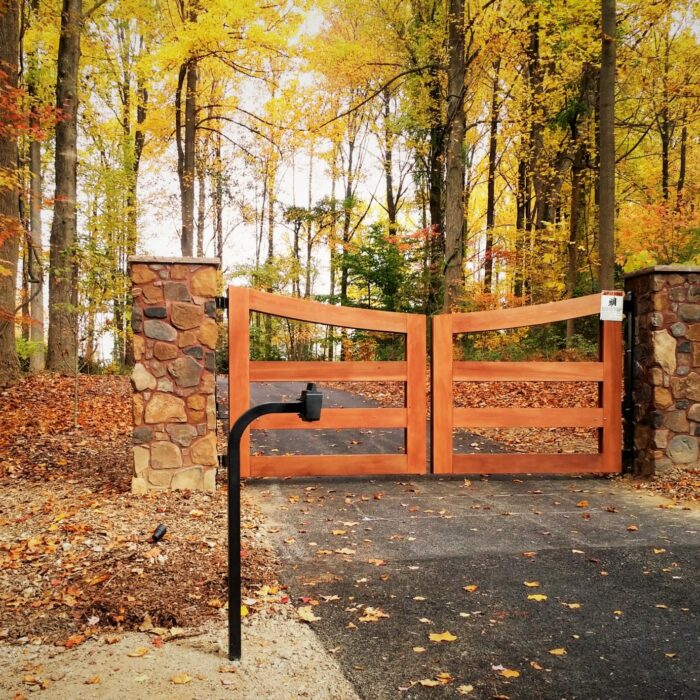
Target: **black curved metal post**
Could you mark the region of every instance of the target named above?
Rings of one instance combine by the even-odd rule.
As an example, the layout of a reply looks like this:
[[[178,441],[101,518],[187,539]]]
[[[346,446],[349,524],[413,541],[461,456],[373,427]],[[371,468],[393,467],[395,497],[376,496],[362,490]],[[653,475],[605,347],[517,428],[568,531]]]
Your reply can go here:
[[[319,421],[322,405],[322,394],[316,390],[315,384],[309,383],[303,392],[300,401],[287,403],[266,403],[252,407],[241,415],[231,427],[228,440],[228,610],[229,632],[229,651],[228,656],[230,660],[240,659],[242,653],[241,612],[241,584],[240,523],[241,508],[240,495],[240,443],[246,429],[255,419],[268,414],[297,413],[305,421]]]

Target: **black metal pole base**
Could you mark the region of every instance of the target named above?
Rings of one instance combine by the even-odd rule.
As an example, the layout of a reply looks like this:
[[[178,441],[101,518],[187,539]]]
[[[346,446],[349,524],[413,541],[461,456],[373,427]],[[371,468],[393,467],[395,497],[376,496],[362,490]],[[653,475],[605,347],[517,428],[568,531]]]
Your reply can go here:
[[[317,391],[314,384],[309,383],[303,392],[300,401],[289,403],[267,403],[252,407],[241,415],[235,422],[231,428],[228,440],[228,612],[229,636],[228,659],[233,660],[240,659],[242,654],[241,605],[241,579],[240,520],[241,512],[240,489],[240,443],[246,428],[255,420],[263,415],[281,413],[297,413],[304,421],[315,421],[320,419],[322,404],[322,394]]]

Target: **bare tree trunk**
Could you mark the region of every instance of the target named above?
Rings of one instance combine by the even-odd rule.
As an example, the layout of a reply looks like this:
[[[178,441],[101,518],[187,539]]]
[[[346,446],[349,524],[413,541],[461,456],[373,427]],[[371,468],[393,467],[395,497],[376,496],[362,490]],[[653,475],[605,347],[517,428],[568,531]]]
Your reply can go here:
[[[685,182],[687,163],[687,147],[688,137],[687,114],[684,110],[683,117],[683,124],[681,132],[679,162],[679,172],[676,187],[676,209],[679,209],[683,201],[683,193]]]
[[[457,307],[463,298],[464,287],[462,270],[463,264],[464,220],[464,179],[465,175],[464,148],[466,125],[464,98],[466,70],[465,47],[465,0],[448,0],[448,99],[447,118],[448,130],[446,156],[446,165],[445,246],[445,284],[443,310],[448,311]]]
[[[197,64],[195,58],[190,58],[180,66],[175,97],[175,132],[178,160],[178,170],[181,204],[181,252],[184,257],[189,257],[193,256],[194,232],[194,205],[196,118]],[[182,92],[184,86],[185,91],[184,124],[182,118]]]
[[[440,106],[440,82],[436,71],[431,70],[430,97],[430,129],[429,182],[429,206],[430,216],[429,247],[429,268],[427,306],[427,314],[437,313],[441,309],[444,286],[443,271],[445,248],[445,241],[443,225],[445,188],[444,165],[445,128],[442,122]]]
[[[615,142],[614,137],[616,48],[615,44],[616,26],[616,0],[601,0],[602,16],[602,47],[600,77],[600,159],[599,182],[599,257],[600,261],[599,280],[600,289],[612,289],[614,285],[615,183]]]
[[[500,107],[498,96],[500,65],[500,57],[494,61],[494,75],[492,93],[489,138],[488,173],[487,192],[486,229],[483,289],[486,294],[492,294],[493,260],[493,230],[495,226],[495,181],[497,156],[499,112]]]
[[[203,257],[204,253],[204,238],[205,216],[206,199],[205,180],[206,169],[205,165],[206,159],[206,145],[203,139],[199,139],[199,152],[196,166],[198,186],[197,226],[197,257]]]
[[[396,232],[397,206],[394,192],[393,177],[393,145],[394,137],[390,125],[391,113],[390,109],[391,95],[388,88],[383,91],[382,96],[383,103],[384,155],[383,163],[385,176],[386,194],[386,203],[389,226],[388,225],[389,235],[393,236]]]
[[[221,156],[221,133],[217,130],[215,137],[214,165],[213,172],[214,183],[212,188],[214,223],[214,231],[216,246],[215,256],[221,259],[223,255],[223,178]]]
[[[77,134],[78,86],[82,16],[82,0],[63,0],[58,57],[56,92],[56,107],[62,117],[57,123],[55,131],[55,189],[53,218],[50,239],[48,366],[50,370],[66,374],[73,374],[77,365],[77,310],[74,305],[77,280],[74,249],[77,229],[76,191],[77,185]]]
[[[44,306],[41,209],[42,203],[41,143],[32,138],[29,144],[29,166],[30,184],[29,213],[30,225],[28,270],[30,285],[30,336],[33,346],[29,361],[29,368],[32,373],[43,371],[45,367],[44,332]],[[31,129],[38,127],[39,120],[35,104],[37,97],[36,71],[38,59],[35,54],[29,57],[30,69],[27,76],[27,91],[31,103],[29,119]],[[38,0],[32,0],[31,9],[34,14],[38,9]]]

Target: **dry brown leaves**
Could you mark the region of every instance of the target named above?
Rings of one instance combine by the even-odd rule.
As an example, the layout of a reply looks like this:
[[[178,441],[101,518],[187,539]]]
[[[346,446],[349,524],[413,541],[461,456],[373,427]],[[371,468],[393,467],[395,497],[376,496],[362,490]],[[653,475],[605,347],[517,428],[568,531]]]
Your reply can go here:
[[[78,645],[98,630],[190,627],[225,614],[221,606],[209,605],[212,600],[226,601],[226,488],[212,494],[180,492],[134,497],[129,492],[131,471],[130,450],[130,389],[127,377],[79,377],[79,429],[73,429],[73,380],[48,376],[33,377],[0,394],[0,410],[4,428],[0,441],[3,468],[0,477],[0,632],[1,638],[52,641],[69,647]],[[242,539],[244,594],[255,611],[261,585],[274,583],[274,559],[257,538],[259,518],[244,498],[243,535]],[[167,525],[169,534],[156,545],[150,536],[159,522]]]

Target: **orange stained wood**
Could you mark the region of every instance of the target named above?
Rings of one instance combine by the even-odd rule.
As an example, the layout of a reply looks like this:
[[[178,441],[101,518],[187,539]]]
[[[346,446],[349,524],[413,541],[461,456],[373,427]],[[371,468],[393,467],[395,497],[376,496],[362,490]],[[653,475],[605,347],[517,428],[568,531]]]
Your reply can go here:
[[[601,324],[601,333],[602,337],[601,352],[605,368],[602,386],[599,393],[602,407],[604,424],[600,442],[603,457],[607,471],[619,471],[621,467],[622,433],[621,402],[622,384],[621,380],[622,372],[622,324],[618,322],[606,321]]]
[[[598,453],[588,454],[543,454],[521,453],[503,453],[499,454],[454,454],[455,473],[474,474],[490,473],[495,474],[540,473],[562,474],[569,473],[612,473],[620,469],[611,467],[604,462],[603,455]]]
[[[416,471],[406,471],[407,455],[369,454],[360,454],[356,455],[295,455],[269,456],[251,456],[251,469],[255,476],[265,477],[302,476],[331,476],[418,473],[424,473],[424,467]]]
[[[301,321],[324,324],[335,326],[398,333],[406,333],[407,323],[407,314],[401,313],[336,306],[308,300],[292,298],[250,289],[250,310]]]
[[[426,317],[421,315],[407,315],[406,361],[407,367],[405,402],[407,417],[405,440],[407,459],[405,468],[407,473],[420,473],[425,471],[427,444],[427,399],[425,387],[426,373]]]
[[[453,448],[452,444],[453,426],[453,330],[452,325],[453,315],[447,314],[433,317],[432,326],[432,419],[431,423],[432,435],[432,469],[434,473],[453,473]]]
[[[452,314],[453,322],[453,333],[463,333],[505,329],[542,324],[598,314],[600,310],[600,293],[592,295],[544,304],[497,310]]]
[[[252,361],[250,365],[250,381],[357,381],[405,381],[407,374],[407,363],[399,361],[393,362],[379,362],[345,361],[341,362],[321,361],[300,362],[292,361]]]
[[[603,362],[490,362],[454,361],[454,381],[481,381],[485,382],[506,381],[603,381]]]
[[[320,421],[311,422],[303,421],[298,415],[290,414],[272,414],[259,418],[253,425],[254,429],[278,430],[299,429],[335,429],[368,428],[405,428],[407,424],[407,410],[403,408],[389,408],[385,409],[369,408],[330,408],[322,410]]]
[[[405,407],[393,409],[370,408],[324,409],[319,422],[307,423],[292,414],[263,416],[252,425],[252,429],[304,429],[403,428],[405,435],[405,454],[309,455],[250,456],[249,431],[245,434],[241,458],[241,476],[286,476],[425,473],[427,401],[425,387],[426,347],[426,320],[424,316],[326,305],[306,300],[294,299],[245,288],[230,287],[229,292],[229,345],[231,354],[229,380],[231,415],[232,422],[250,406],[250,381],[405,381]],[[406,361],[400,362],[250,362],[249,324],[252,311],[309,322],[402,334],[406,336]]]
[[[604,427],[603,410],[598,408],[454,408],[454,427],[474,428],[478,427],[489,428],[507,428],[512,427],[535,428],[547,428],[570,427],[587,428]]]

